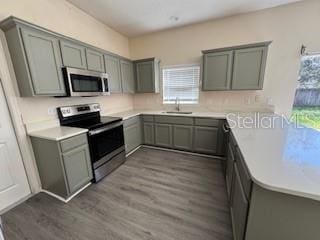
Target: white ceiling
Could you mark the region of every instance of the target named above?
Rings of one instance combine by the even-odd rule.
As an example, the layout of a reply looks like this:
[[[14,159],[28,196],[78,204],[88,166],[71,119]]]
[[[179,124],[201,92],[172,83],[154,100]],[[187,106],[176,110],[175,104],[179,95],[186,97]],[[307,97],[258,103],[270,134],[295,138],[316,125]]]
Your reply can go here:
[[[117,31],[127,36],[131,37],[166,29],[185,25],[212,19],[254,11],[286,4],[299,1],[300,0],[67,0],[76,6]],[[178,18],[177,22],[174,18]]]

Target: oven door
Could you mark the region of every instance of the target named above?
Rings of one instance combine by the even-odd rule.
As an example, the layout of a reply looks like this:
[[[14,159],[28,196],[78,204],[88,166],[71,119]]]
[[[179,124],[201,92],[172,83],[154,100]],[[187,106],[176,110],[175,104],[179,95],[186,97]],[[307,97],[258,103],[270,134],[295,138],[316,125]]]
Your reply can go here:
[[[70,96],[93,96],[102,95],[105,90],[104,83],[105,82],[104,77],[102,73],[95,72],[72,68],[66,68],[63,70],[69,95]]]
[[[89,141],[91,157],[91,161],[93,162],[93,168],[95,169],[112,159],[116,155],[124,151],[124,140],[123,125],[123,121],[114,123],[101,128],[89,131],[88,135],[89,137]]]

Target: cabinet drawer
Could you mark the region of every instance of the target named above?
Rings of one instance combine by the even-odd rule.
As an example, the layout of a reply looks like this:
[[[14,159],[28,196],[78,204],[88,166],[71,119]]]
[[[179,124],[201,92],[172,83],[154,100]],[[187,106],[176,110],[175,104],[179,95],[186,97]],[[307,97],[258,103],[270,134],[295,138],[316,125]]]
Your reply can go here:
[[[158,123],[167,123],[172,124],[189,125],[193,125],[193,118],[188,117],[166,116],[155,116],[155,122]]]
[[[239,174],[243,189],[246,195],[247,199],[250,199],[251,193],[252,183],[250,175],[248,170],[241,153],[238,147],[236,148],[236,152],[235,161],[237,162],[237,166],[239,171]]]
[[[66,152],[71,150],[82,145],[87,144],[87,136],[86,134],[82,134],[80,135],[63,140],[60,142],[61,150],[62,152]]]
[[[205,126],[218,127],[220,125],[220,121],[219,119],[205,118],[196,118],[195,121],[195,125],[200,126]]]
[[[134,116],[136,117],[132,117],[124,121],[124,128],[128,127],[132,125],[140,123],[139,122],[139,116]]]
[[[153,122],[154,120],[154,116],[152,115],[143,115],[142,118],[144,122]]]

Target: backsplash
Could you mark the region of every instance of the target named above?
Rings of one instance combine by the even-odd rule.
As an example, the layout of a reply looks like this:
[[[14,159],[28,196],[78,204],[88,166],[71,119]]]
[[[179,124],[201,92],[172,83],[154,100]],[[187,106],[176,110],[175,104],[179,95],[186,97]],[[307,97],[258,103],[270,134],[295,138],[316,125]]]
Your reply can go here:
[[[45,97],[43,98],[18,98],[19,103],[24,124],[30,124],[34,123],[47,121],[58,120],[56,109],[57,107],[69,105],[75,105],[89,103],[99,103],[101,106],[101,110],[102,114],[105,114],[130,110],[133,109],[133,96],[129,94],[114,94],[109,96],[91,97],[82,97],[60,98]]]
[[[248,91],[226,92],[200,92],[199,100],[199,104],[189,104],[181,105],[182,111],[186,110],[201,111],[213,111],[218,112],[239,111],[243,112],[248,111],[253,111],[274,112],[274,107],[272,104],[272,99],[268,99],[264,97],[257,91]],[[133,97],[134,103],[134,109],[164,109],[171,110],[175,108],[175,104],[163,104],[161,94],[137,94]]]

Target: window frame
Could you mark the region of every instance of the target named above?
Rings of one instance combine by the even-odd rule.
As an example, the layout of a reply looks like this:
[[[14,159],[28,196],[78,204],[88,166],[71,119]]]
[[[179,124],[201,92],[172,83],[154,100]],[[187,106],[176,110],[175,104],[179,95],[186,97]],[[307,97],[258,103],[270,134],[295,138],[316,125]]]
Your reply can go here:
[[[195,102],[187,101],[180,101],[180,104],[189,105],[195,105],[199,104],[200,100],[201,83],[202,71],[202,67],[200,63],[192,63],[188,64],[170,65],[162,66],[160,70],[161,78],[161,84],[162,100],[162,104],[165,105],[171,105],[176,104],[175,101],[165,101],[164,96],[165,96],[164,89],[164,70],[169,69],[189,67],[199,67],[199,73],[198,90],[198,94],[197,98]]]

